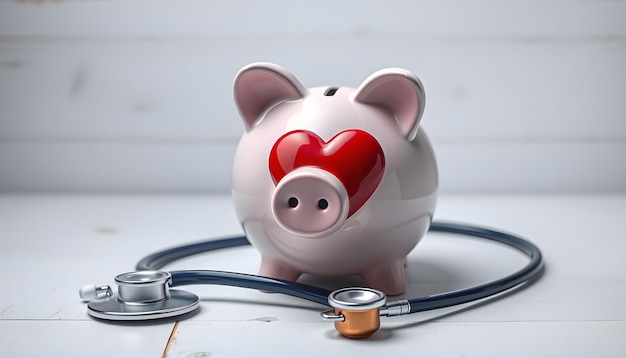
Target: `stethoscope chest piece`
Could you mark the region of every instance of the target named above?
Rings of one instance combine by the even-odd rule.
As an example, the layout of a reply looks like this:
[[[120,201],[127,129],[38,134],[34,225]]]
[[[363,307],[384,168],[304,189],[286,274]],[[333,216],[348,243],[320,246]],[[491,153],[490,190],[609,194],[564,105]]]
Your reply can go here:
[[[243,287],[257,290],[283,293],[333,308],[321,313],[323,320],[332,321],[342,336],[350,338],[367,338],[380,328],[380,316],[389,317],[443,308],[467,303],[490,297],[538,278],[543,271],[543,261],[541,251],[532,243],[513,235],[489,229],[464,225],[432,222],[430,231],[478,237],[507,245],[526,255],[531,260],[523,268],[503,278],[465,289],[423,297],[387,302],[384,292],[369,288],[346,288],[330,292],[325,289],[272,278],[224,271],[198,270],[166,272],[156,270],[178,259],[197,253],[249,244],[247,237],[238,237],[194,243],[157,252],[141,260],[136,266],[144,271],[129,272],[114,277],[119,290],[116,295],[109,286],[85,285],[79,291],[80,298],[88,302],[88,312],[91,317],[107,320],[130,321],[157,319],[179,316],[194,311],[199,305],[199,298],[194,294],[180,290],[170,290],[170,286],[178,286],[196,284],[210,284]]]
[[[367,338],[378,330],[380,326],[380,309],[386,302],[386,297],[384,293],[378,290],[367,288],[345,288],[332,292],[329,296],[328,301],[330,306],[334,308],[334,315],[332,310],[323,313],[322,317],[327,320],[332,320],[337,330],[342,336],[350,338]]]
[[[168,318],[188,313],[196,309],[199,305],[199,299],[197,295],[186,291],[178,290],[170,290],[171,278],[170,273],[162,271],[137,271],[117,275],[115,281],[118,286],[118,294],[102,299],[92,300],[88,305],[88,313],[94,317],[107,320],[142,320]]]

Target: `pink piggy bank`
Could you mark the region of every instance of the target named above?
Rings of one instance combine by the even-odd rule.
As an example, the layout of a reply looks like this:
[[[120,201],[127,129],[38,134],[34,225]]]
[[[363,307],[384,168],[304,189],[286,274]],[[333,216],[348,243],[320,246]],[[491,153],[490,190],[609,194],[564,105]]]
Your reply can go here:
[[[287,70],[271,63],[255,63],[242,68],[234,81],[234,97],[246,129],[235,153],[232,176],[232,195],[236,213],[250,241],[262,254],[260,275],[294,281],[303,273],[326,276],[360,275],[367,285],[391,295],[401,294],[406,290],[405,267],[406,257],[429,228],[436,204],[438,179],[434,153],[425,133],[419,126],[424,107],[424,91],[418,78],[407,70],[393,68],[381,70],[368,77],[357,89],[345,87],[320,87],[307,89]]]

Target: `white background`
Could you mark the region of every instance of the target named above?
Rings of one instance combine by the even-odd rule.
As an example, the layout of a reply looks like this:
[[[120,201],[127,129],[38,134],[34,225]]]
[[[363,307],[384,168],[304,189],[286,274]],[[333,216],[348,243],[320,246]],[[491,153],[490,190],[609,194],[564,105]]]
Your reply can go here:
[[[405,67],[418,75],[426,87],[427,101],[423,124],[430,135],[438,157],[442,193],[614,192],[626,190],[626,1],[462,1],[258,1],[0,1],[0,191],[228,193],[232,155],[243,129],[232,99],[232,79],[240,67],[255,61],[272,61],[291,69],[305,86],[340,85],[355,87],[372,72],[385,67]]]

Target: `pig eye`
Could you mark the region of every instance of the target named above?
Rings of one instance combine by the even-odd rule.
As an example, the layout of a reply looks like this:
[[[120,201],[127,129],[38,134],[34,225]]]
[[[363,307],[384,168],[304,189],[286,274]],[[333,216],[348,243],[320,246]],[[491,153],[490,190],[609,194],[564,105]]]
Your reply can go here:
[[[318,202],[318,207],[323,210],[327,209],[329,205],[328,201],[325,199],[320,199]]]
[[[290,197],[288,200],[288,205],[292,208],[294,208],[298,206],[298,199],[294,197]]]

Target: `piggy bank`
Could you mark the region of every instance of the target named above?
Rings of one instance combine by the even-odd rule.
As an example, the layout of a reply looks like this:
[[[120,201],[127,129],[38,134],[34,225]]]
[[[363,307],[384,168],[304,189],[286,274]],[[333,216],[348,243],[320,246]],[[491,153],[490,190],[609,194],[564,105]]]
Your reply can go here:
[[[424,107],[425,96],[421,82],[412,72],[396,68],[385,69],[372,74],[357,89],[346,87],[326,87],[306,88],[286,69],[270,63],[255,63],[241,69],[234,80],[234,98],[245,128],[235,154],[232,175],[232,197],[237,215],[249,240],[261,253],[260,275],[294,281],[303,273],[326,276],[360,275],[367,285],[391,295],[403,293],[406,287],[405,271],[406,257],[428,230],[436,206],[438,179],[435,157],[427,136],[419,126]]]

